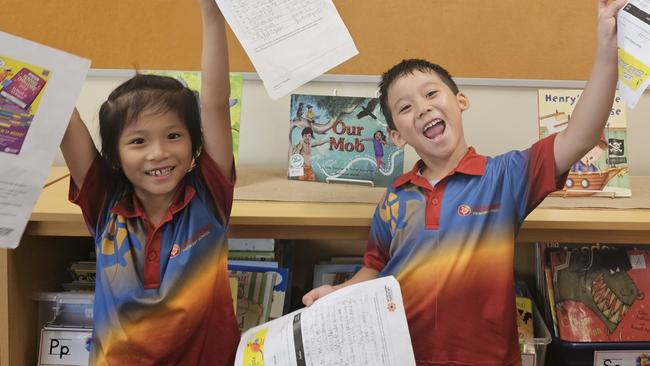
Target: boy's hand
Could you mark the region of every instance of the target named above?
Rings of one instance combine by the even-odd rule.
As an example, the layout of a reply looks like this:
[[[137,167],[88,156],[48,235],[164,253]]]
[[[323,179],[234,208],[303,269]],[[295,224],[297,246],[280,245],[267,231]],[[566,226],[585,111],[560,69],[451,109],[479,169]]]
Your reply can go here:
[[[308,306],[312,305],[315,301],[336,290],[337,288],[334,286],[328,285],[324,285],[313,289],[303,296],[302,301],[304,305]]]
[[[598,18],[597,33],[598,49],[602,52],[611,57],[616,57],[617,47],[617,38],[616,19],[618,11],[625,5],[626,1],[624,0],[617,0],[613,1],[608,5],[608,0],[598,0]]]

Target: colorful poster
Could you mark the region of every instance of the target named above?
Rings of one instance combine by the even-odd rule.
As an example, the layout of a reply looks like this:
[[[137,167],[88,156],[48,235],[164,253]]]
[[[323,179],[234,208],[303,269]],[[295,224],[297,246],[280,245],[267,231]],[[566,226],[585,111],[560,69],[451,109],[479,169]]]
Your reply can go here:
[[[290,111],[289,154],[289,179],[308,181],[358,183],[373,186],[386,186],[403,173],[403,149],[396,147],[388,136],[387,125],[380,111],[378,99],[374,98],[308,95],[292,95]]]
[[[626,129],[626,106],[618,94],[615,98],[607,124],[598,143],[586,154],[572,166],[563,189],[550,195],[555,196],[594,196],[627,197],[631,196],[629,181],[628,156],[628,143]],[[554,133],[559,132],[566,128],[570,122],[570,116],[583,90],[559,89],[543,89],[538,91],[538,100],[539,112],[538,123],[540,139]]]
[[[14,248],[18,246],[35,204],[42,189],[82,87],[90,65],[90,61],[6,33],[0,32],[0,134],[0,248]]]
[[[232,73],[230,76],[230,113],[234,160],[237,161],[238,154],[239,136],[241,116],[241,109],[243,82],[243,78],[241,74],[236,74]],[[201,73],[198,71],[175,71],[152,70],[144,72],[146,73],[173,77],[198,94],[201,88]]]
[[[50,71],[43,68],[13,59],[5,55],[0,54],[0,153],[19,154],[37,110],[42,94],[51,75]]]

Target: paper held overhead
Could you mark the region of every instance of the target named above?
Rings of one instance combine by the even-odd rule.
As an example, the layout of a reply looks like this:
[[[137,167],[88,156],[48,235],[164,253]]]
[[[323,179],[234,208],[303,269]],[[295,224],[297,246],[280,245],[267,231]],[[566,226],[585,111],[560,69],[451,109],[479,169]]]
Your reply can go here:
[[[283,1],[263,0],[216,0],[226,20],[246,52],[260,77],[271,99],[277,99],[358,54],[356,47],[345,25],[331,0],[287,0]]]
[[[34,206],[38,198],[80,92],[90,65],[89,61],[0,31],[0,247],[16,248],[19,243]]]
[[[634,108],[643,93],[650,83],[650,0],[631,0],[619,11],[617,19],[618,35],[618,89],[622,98],[626,101],[629,107]]]

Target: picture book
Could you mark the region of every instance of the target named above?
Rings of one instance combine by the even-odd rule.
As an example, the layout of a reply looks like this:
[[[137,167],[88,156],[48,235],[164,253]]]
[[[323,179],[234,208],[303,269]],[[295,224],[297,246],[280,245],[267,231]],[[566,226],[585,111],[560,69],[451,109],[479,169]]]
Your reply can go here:
[[[44,92],[47,82],[51,76],[51,72],[44,68],[19,61],[0,54],[0,91],[0,152],[12,154],[19,154],[33,119],[38,109],[41,96]]]
[[[257,325],[268,321],[270,313],[273,294],[273,287],[276,281],[276,272],[265,272],[251,271],[246,268],[229,268],[230,276],[236,277],[238,282],[237,293],[237,305],[236,314],[239,330],[243,331]]]
[[[520,341],[527,340],[534,338],[533,325],[533,315],[532,302],[531,298],[527,297],[523,297],[517,296],[515,299],[517,311],[517,325],[518,333]]]
[[[650,292],[650,250],[624,249],[613,247],[604,247],[603,249],[581,250],[559,250],[550,252],[550,261],[554,279],[557,323],[560,339],[571,342],[613,342],[646,341],[650,338],[650,298],[644,295]]]
[[[289,179],[307,181],[359,183],[375,186],[386,186],[403,173],[403,149],[397,147],[388,136],[387,125],[379,107],[378,98],[308,95],[295,94],[291,96],[289,140],[289,164],[288,175]]]
[[[626,129],[626,106],[618,95],[615,98],[607,124],[598,143],[571,167],[564,188],[560,191],[550,194],[554,196],[594,196],[627,197],[631,196],[629,180],[628,157],[628,143]],[[570,122],[570,115],[583,90],[557,89],[540,89],[538,93],[538,104],[539,110],[538,123],[540,139],[554,133],[559,132],[566,128]]]
[[[231,130],[233,143],[233,151],[235,162],[237,161],[238,154],[239,136],[241,117],[242,91],[243,85],[243,78],[241,74],[230,73],[230,98],[229,102],[230,108]],[[198,95],[201,89],[201,75],[200,71],[180,71],[158,70],[148,70],[143,73],[173,77],[192,90]]]
[[[233,265],[229,264],[228,266],[231,276],[237,276],[240,280],[240,286],[252,277],[258,280],[262,274],[274,274],[273,282],[270,284],[271,288],[271,294],[270,303],[268,303],[268,312],[266,319],[273,319],[282,316],[286,308],[288,298],[287,294],[289,287],[289,268],[273,268],[253,265],[241,264]],[[238,298],[243,298],[238,295]]]

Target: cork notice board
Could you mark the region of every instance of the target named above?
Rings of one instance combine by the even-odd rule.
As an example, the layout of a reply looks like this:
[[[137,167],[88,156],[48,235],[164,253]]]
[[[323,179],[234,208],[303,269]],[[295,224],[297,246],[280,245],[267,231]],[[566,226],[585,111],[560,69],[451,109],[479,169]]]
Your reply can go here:
[[[403,58],[421,57],[442,64],[456,77],[565,80],[584,80],[588,77],[595,48],[596,2],[592,0],[334,0],[335,4],[361,53],[328,73],[337,74],[378,75]],[[195,0],[4,0],[0,15],[0,30],[92,59],[92,68],[159,69],[195,70],[200,68],[200,17]],[[234,36],[229,32],[231,70],[235,72],[253,72],[253,66]]]

